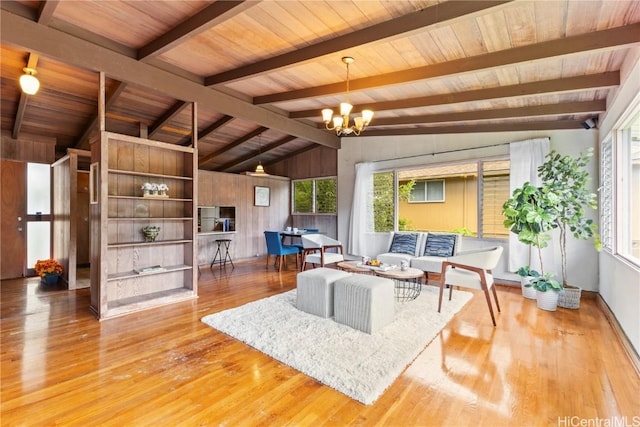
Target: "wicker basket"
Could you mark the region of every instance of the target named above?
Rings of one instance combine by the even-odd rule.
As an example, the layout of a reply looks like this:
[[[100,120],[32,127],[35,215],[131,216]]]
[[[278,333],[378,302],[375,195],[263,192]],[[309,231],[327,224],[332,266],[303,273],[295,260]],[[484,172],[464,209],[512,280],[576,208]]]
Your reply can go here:
[[[565,286],[564,291],[559,294],[558,302],[558,306],[564,308],[574,309],[578,309],[580,306],[581,288],[574,286]]]

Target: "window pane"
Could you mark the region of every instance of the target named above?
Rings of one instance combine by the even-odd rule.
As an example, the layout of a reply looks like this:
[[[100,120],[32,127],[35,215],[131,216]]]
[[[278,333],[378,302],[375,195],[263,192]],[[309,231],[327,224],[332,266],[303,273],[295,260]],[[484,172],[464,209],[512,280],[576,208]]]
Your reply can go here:
[[[293,213],[313,213],[313,182],[310,180],[305,180],[303,181],[295,181],[293,184]]]
[[[433,202],[444,202],[444,180],[437,180],[435,181],[426,181],[427,187],[427,195],[426,200]]]
[[[426,201],[425,193],[426,182],[424,181],[416,181],[411,192],[410,198],[410,202],[422,202]]]
[[[374,206],[375,232],[394,231],[394,172],[374,173]]]
[[[620,240],[619,250],[621,254],[636,264],[640,265],[640,112],[637,112],[629,127],[620,132],[622,154],[619,158],[621,162],[620,169],[619,184],[621,188],[621,216],[622,228],[619,232]]]
[[[27,214],[35,214],[39,212],[42,214],[50,214],[50,177],[51,167],[46,164],[28,163],[27,168]]]
[[[509,230],[504,227],[503,223],[505,218],[502,214],[502,204],[510,197],[509,186],[510,161],[489,161],[482,162],[483,178],[481,183],[482,219],[482,235],[485,237],[496,237],[507,238]]]
[[[337,205],[337,182],[335,178],[325,179],[316,180],[316,213],[337,213],[336,203]]]
[[[31,222],[27,222],[27,267],[33,268],[37,260],[50,258],[50,222],[46,221],[38,222],[29,221]]]

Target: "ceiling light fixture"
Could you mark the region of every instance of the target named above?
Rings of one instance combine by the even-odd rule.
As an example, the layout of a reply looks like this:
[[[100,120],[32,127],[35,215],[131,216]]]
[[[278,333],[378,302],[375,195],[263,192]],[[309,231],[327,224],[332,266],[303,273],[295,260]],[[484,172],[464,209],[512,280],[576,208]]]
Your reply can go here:
[[[261,155],[261,133],[258,137],[259,148],[259,152],[258,156],[259,160],[255,170],[252,174],[253,175],[267,175],[262,164],[260,159]]]
[[[354,117],[354,124],[350,127],[350,118],[349,116],[353,106],[350,102],[349,95],[349,65],[356,60],[352,57],[343,57],[342,62],[347,66],[347,81],[346,102],[340,103],[339,115],[333,116],[333,110],[328,108],[322,110],[322,116],[326,129],[331,130],[335,130],[338,136],[345,136],[354,133],[357,137],[369,124],[374,114],[372,110],[366,109],[362,111],[362,117]]]
[[[35,69],[27,67],[22,70],[26,73],[20,77],[19,81],[22,91],[28,95],[32,95],[36,94],[40,86],[40,82],[34,75],[38,73]]]

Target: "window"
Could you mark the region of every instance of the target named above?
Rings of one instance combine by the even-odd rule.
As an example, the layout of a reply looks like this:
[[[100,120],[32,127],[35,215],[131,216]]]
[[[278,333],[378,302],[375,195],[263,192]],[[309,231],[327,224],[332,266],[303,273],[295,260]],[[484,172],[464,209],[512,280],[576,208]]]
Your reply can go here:
[[[600,228],[602,247],[613,254],[621,257],[640,267],[640,97],[636,105],[622,122],[623,123],[602,141],[600,165]]]
[[[617,132],[618,144],[617,168],[613,169],[618,172],[616,183],[618,194],[619,207],[618,214],[619,227],[616,233],[619,237],[617,247],[620,254],[635,264],[640,266],[640,107],[634,113],[630,122]]]
[[[431,166],[398,171],[390,171],[373,173],[373,201],[375,232],[381,232],[397,230],[436,231],[454,231],[466,235],[474,235],[487,238],[507,238],[508,230],[503,226],[502,204],[510,197],[509,186],[510,161],[505,159],[496,160],[489,159],[478,161]]]
[[[423,181],[416,181],[412,189],[409,201],[410,203],[423,202],[444,202],[445,184],[445,180],[431,180],[427,181],[421,180]]]
[[[323,214],[335,214],[337,211],[337,181],[335,177],[330,178],[323,178],[303,180],[296,180],[292,182],[292,192],[293,196],[292,209],[292,213]]]
[[[38,259],[45,259],[50,258],[51,227],[50,188],[51,167],[47,164],[27,163],[27,170],[27,266],[33,266]]]

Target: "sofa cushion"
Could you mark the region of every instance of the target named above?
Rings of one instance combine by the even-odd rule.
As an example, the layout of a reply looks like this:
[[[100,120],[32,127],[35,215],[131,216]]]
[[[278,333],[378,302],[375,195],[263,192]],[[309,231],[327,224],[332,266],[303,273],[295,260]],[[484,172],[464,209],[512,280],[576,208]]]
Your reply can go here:
[[[389,252],[393,253],[397,253],[406,254],[414,256],[416,255],[416,248],[418,240],[419,233],[394,233],[393,239],[390,247]]]
[[[457,238],[456,234],[446,234],[428,233],[424,253],[425,256],[433,256],[446,257],[453,256],[455,252],[455,246]]]

